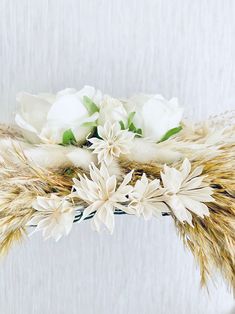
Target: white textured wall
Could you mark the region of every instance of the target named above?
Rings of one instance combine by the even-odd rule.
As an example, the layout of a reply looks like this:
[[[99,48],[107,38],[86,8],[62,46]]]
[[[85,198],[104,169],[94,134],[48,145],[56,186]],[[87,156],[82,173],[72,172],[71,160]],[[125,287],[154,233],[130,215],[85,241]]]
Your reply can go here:
[[[148,0],[142,1],[130,0],[0,0],[0,121],[10,121],[15,108],[15,93],[23,89],[31,92],[46,91],[56,91],[65,87],[80,87],[84,84],[95,85],[107,93],[125,96],[138,91],[159,92],[168,97],[177,96],[189,115],[199,118],[233,108],[235,103],[235,1],[231,0]],[[117,217],[115,235],[97,234],[90,230],[89,223],[74,226],[71,234],[57,243],[43,241],[40,235],[36,235],[21,246],[16,247],[0,265],[0,314],[157,314],[215,314],[232,313],[233,299],[219,280],[216,288],[210,287],[210,295],[204,290],[199,290],[199,273],[191,256],[184,249],[176,234],[170,218],[148,222],[129,217]]]

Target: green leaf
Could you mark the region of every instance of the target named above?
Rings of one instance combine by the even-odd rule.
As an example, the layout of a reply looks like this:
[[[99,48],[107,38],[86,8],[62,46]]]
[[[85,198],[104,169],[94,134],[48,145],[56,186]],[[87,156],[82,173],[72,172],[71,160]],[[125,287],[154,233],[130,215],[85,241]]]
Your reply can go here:
[[[136,113],[137,112],[131,112],[128,117],[127,122],[127,127],[125,127],[125,125],[123,121],[119,121],[120,127],[121,125],[121,130],[127,130],[134,133],[138,136],[142,136],[142,130],[139,128],[137,129],[133,122],[133,119]]]
[[[63,134],[63,138],[62,141],[63,145],[70,145],[76,143],[76,139],[71,129],[66,130]]]
[[[140,128],[136,130],[136,132],[137,134],[142,136],[143,133],[142,128],[141,130]]]
[[[136,128],[134,124],[132,123],[130,124],[128,130],[129,128],[129,131],[136,133]]]
[[[182,130],[182,126],[178,126],[180,127],[173,128],[166,132],[166,133],[161,139],[159,142],[162,142],[167,140],[174,135],[178,133]]]
[[[74,173],[73,169],[69,168],[68,167],[65,171],[65,174],[69,175],[69,176],[73,174]]]
[[[89,114],[92,115],[96,112],[99,112],[99,108],[97,106],[89,97],[85,96],[83,98],[83,102]]]
[[[135,125],[133,123],[133,119],[136,113],[137,112],[131,112],[128,117],[128,126],[129,128],[131,124]]]
[[[125,130],[125,126],[123,121],[119,121],[119,122],[121,129],[121,130]]]

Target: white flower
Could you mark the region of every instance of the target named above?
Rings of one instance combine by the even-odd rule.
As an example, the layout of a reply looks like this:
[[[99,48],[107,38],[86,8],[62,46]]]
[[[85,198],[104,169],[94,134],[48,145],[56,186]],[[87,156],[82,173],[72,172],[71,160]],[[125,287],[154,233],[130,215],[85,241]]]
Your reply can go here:
[[[82,219],[84,219],[92,213],[95,212],[94,218],[92,220],[95,230],[99,231],[102,222],[109,230],[112,234],[114,227],[114,213],[115,209],[120,209],[125,211],[126,209],[125,203],[128,201],[128,194],[130,194],[133,188],[128,184],[130,181],[132,176],[132,172],[126,175],[123,181],[118,188],[117,183],[117,179],[115,175],[110,176],[106,167],[103,162],[99,170],[93,163],[90,167],[90,175],[91,179],[89,179],[85,176],[83,177],[79,175],[79,180],[75,178],[73,179],[74,183],[73,187],[75,191],[74,194],[87,203],[89,206],[85,208],[83,214]]]
[[[149,137],[155,141],[159,141],[167,131],[173,128],[178,127],[182,119],[183,112],[183,108],[179,106],[176,98],[172,98],[169,102],[160,95],[150,95],[140,94],[142,95],[137,95],[129,99],[125,105],[129,112],[136,112],[133,118],[133,122],[136,127],[142,129],[143,135],[145,137]]]
[[[151,218],[153,215],[158,216],[162,213],[170,212],[168,206],[164,203],[164,199],[163,190],[160,186],[160,180],[156,179],[151,181],[150,182],[144,173],[139,181],[137,181],[133,190],[130,196],[130,203],[128,207],[130,210],[129,214],[135,214],[138,216],[143,215],[146,220]]]
[[[213,198],[211,196],[213,192],[212,188],[203,182],[205,176],[200,176],[204,167],[199,167],[195,168],[195,170],[191,172],[191,164],[188,159],[185,159],[180,170],[176,170],[175,168],[171,168],[165,165],[164,168],[164,173],[161,173],[163,185],[166,190],[165,196],[167,197],[165,201],[169,206],[172,210],[177,219],[183,222],[185,221],[192,225],[192,216],[190,211],[203,218],[205,216],[209,216],[209,208],[203,203],[213,201]]]
[[[64,131],[71,130],[77,142],[80,143],[84,141],[93,128],[92,124],[98,119],[98,113],[90,111],[84,104],[84,96],[88,97],[98,106],[102,98],[101,92],[89,86],[85,86],[82,90],[78,91],[71,89],[66,89],[54,95],[46,94],[33,95],[23,92],[18,95],[17,99],[21,106],[20,111],[15,118],[16,123],[22,128],[25,138],[32,143],[47,143],[60,144],[63,140]]]
[[[52,194],[50,198],[42,197],[37,197],[37,200],[33,203],[33,207],[36,211],[33,217],[28,223],[28,225],[36,225],[35,232],[41,230],[44,238],[47,239],[51,237],[57,241],[64,235],[68,235],[71,230],[73,223],[75,215],[75,210],[69,202],[64,199]]]
[[[128,114],[122,102],[117,99],[111,98],[112,97],[106,95],[100,104],[100,110],[99,115],[98,124],[103,126],[107,121],[109,121],[113,123],[123,121],[124,124],[126,124],[128,116]]]
[[[94,150],[93,153],[98,155],[98,160],[100,164],[103,160],[108,166],[113,160],[113,158],[118,157],[122,154],[127,154],[130,152],[130,148],[135,135],[133,133],[126,130],[121,130],[119,123],[112,124],[108,120],[104,126],[98,126],[98,134],[101,139],[97,138],[92,138],[88,140],[93,144],[90,148]]]

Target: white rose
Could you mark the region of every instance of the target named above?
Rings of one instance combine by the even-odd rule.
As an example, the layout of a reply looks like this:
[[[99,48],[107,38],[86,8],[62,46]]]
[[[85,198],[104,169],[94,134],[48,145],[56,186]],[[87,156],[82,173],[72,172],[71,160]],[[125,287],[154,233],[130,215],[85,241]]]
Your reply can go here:
[[[175,97],[168,101],[160,95],[149,95],[141,94],[130,98],[126,103],[126,107],[129,112],[135,112],[133,122],[136,128],[141,128],[143,133],[143,137],[148,137],[154,140],[154,141],[158,141],[171,129],[179,126],[182,119],[183,112],[183,108],[178,105],[178,101]]]
[[[82,90],[78,91],[74,89],[66,89],[56,94],[58,95],[45,94],[33,95],[23,92],[18,95],[17,100],[20,104],[20,112],[16,115],[15,120],[17,124],[22,130],[24,135],[27,140],[33,143],[47,143],[60,144],[63,140],[64,131],[71,130],[77,142],[80,143],[84,142],[89,133],[92,132],[93,127],[91,124],[98,119],[98,112],[91,113],[84,104],[84,96],[88,97],[98,106],[102,99],[102,95],[100,91],[86,85]]]
[[[112,123],[123,121],[125,125],[128,115],[126,110],[122,103],[122,102],[107,95],[105,95],[104,98],[100,104],[100,110],[99,115],[98,124],[104,126],[105,122],[109,121]]]

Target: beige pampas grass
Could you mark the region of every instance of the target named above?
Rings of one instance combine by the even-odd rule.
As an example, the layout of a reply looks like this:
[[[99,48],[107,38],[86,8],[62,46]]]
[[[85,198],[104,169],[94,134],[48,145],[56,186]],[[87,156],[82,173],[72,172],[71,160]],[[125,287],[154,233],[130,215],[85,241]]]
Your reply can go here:
[[[183,132],[159,146],[162,151],[154,158],[157,147],[150,147],[143,157],[140,149],[139,156],[120,158],[112,171],[123,175],[134,169],[132,185],[145,173],[150,179],[159,178],[164,164],[158,159],[159,155],[164,156],[164,152],[176,152],[177,157],[170,160],[173,166],[179,167],[182,162],[178,160],[181,154],[189,158],[193,168],[201,165],[205,168],[203,172],[207,181],[214,190],[214,202],[207,204],[210,210],[210,216],[203,219],[193,215],[194,228],[186,224],[182,224],[174,217],[176,228],[185,245],[192,252],[200,267],[202,285],[206,284],[207,280],[216,271],[220,272],[230,287],[235,289],[235,129],[233,120],[229,118],[230,126],[226,125],[216,118],[205,125],[200,123],[191,128],[185,127]],[[16,129],[0,126],[0,138],[14,140],[11,154],[3,153],[0,168],[0,253],[5,254],[13,243],[19,240],[26,232],[26,225],[34,213],[32,203],[37,196],[45,196],[51,193],[55,193],[60,196],[69,195],[73,183],[71,179],[79,173],[86,173],[87,166],[83,159],[82,170],[79,166],[79,160],[75,153],[76,148],[72,152],[72,159],[76,159],[75,166],[70,166],[69,170],[62,164],[52,169],[43,168],[26,157],[20,145],[16,145],[17,141],[22,140]],[[139,154],[133,150],[134,155]]]

